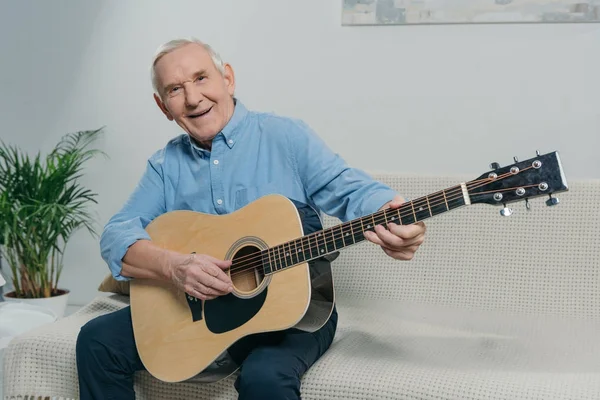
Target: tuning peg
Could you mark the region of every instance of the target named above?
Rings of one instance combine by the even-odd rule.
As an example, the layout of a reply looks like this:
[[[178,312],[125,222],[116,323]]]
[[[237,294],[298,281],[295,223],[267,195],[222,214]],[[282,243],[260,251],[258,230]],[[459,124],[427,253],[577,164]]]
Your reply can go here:
[[[531,205],[530,207],[529,200],[527,199],[525,199],[525,206],[528,212],[529,211],[531,210]]]
[[[551,193],[548,200],[546,200],[546,205],[549,206],[554,206],[558,204],[559,204],[560,200],[558,198],[554,197],[553,198]]]
[[[500,168],[500,164],[496,162],[492,162],[490,165],[490,169],[494,169],[492,170],[498,169]]]
[[[540,156],[540,154],[539,150],[536,150],[536,155],[539,156]]]
[[[518,163],[518,159],[515,155],[513,158],[515,163]]]
[[[513,212],[513,210],[512,209],[507,207],[506,204],[504,204],[504,208],[500,211],[500,214],[505,217],[507,216],[511,216]]]

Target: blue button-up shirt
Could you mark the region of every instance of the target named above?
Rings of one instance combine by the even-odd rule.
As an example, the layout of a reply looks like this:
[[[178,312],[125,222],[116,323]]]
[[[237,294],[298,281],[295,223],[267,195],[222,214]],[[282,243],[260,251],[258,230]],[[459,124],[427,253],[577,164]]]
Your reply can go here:
[[[267,194],[278,193],[298,202],[309,205],[323,213],[337,217],[344,222],[375,212],[396,195],[395,191],[372,178],[363,171],[349,167],[341,157],[329,149],[310,127],[300,120],[247,110],[237,99],[233,116],[221,132],[213,139],[211,151],[198,147],[186,133],[176,137],[149,158],[146,169],[137,186],[123,207],[105,225],[100,241],[101,253],[116,280],[131,279],[121,275],[121,262],[128,248],[139,239],[151,240],[144,228],[156,217],[171,210],[189,210],[213,214],[225,214],[230,213]]]

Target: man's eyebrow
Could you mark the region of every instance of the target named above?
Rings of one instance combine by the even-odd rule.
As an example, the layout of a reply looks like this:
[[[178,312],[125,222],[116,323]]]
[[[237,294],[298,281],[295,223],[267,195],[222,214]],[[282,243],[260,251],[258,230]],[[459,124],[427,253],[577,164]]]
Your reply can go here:
[[[165,86],[163,90],[166,92],[167,92],[173,88],[174,87],[181,84],[178,82],[174,82],[176,83],[170,83]],[[203,69],[196,72],[192,75],[194,80],[196,78],[199,76],[206,75],[206,71],[207,70]]]

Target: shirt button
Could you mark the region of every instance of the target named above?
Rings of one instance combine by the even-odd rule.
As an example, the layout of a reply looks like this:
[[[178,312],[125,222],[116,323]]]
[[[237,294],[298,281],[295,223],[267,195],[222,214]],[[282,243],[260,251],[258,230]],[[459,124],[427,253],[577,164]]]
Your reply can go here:
[[[219,164],[219,161],[218,160],[214,160],[213,162],[215,165]]]
[[[217,202],[217,204],[221,205],[223,202],[221,199],[218,199]]]
[[[230,139],[228,142],[229,144],[233,144],[233,140]]]

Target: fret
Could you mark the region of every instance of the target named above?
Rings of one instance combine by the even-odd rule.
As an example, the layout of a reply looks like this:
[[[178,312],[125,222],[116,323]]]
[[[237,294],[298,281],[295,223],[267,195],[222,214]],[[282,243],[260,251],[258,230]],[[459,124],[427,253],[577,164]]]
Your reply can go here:
[[[263,269],[265,275],[271,274],[273,272],[272,270],[270,261],[269,256],[269,250],[265,251],[260,251]],[[233,268],[233,264],[232,262],[232,266]]]
[[[414,218],[413,223],[418,221],[415,211],[414,206],[414,201],[411,201],[410,203],[412,210],[412,211]]]
[[[392,216],[391,219],[391,221],[396,223],[397,224],[402,225],[402,221],[400,212],[400,208],[396,208],[398,209],[395,209],[396,216]]]
[[[301,249],[301,253],[303,257],[303,262],[311,258],[310,257],[310,256],[306,254],[306,252],[304,244],[304,239],[303,237],[300,241]]]
[[[359,221],[361,225],[361,229],[360,230],[355,232],[354,235],[354,242],[365,240],[364,234],[365,228],[364,230],[363,218],[360,218]]]
[[[272,273],[273,272],[275,271],[274,259],[273,261],[272,254],[272,249],[271,248],[267,248],[266,251],[268,257],[269,263],[269,267]]]
[[[280,263],[276,247],[272,247],[271,252],[272,250],[272,255],[274,262],[275,269],[276,271],[280,269],[281,269]]]
[[[283,250],[281,245],[278,245],[277,248],[278,253],[281,266],[282,269],[286,267],[288,265],[285,265],[285,251]]]
[[[435,216],[445,212],[449,210],[447,203],[447,199],[444,191],[442,191],[442,194],[437,194],[432,196],[431,204],[432,204],[430,208],[431,212],[431,216]]]
[[[271,272],[272,272],[276,271],[276,267],[274,257],[273,259],[272,249],[269,248],[267,252],[268,255]]]
[[[308,247],[310,251],[310,257],[311,259],[316,258],[315,255],[315,250],[317,250],[319,249],[319,245],[317,241],[317,235],[313,234],[309,236],[309,243]],[[310,241],[311,237],[314,240],[315,244],[313,245]]]
[[[448,205],[447,197],[446,194],[446,190],[444,190],[442,191],[444,198],[444,199],[446,206],[446,211],[449,211],[450,209]]]
[[[344,224],[340,225],[340,230],[342,241],[343,246],[346,247],[345,236],[345,232],[344,234],[343,228]]]
[[[383,210],[385,223],[386,226],[386,228],[389,223],[387,216],[387,209],[385,209]]]
[[[415,205],[413,201],[413,212],[417,221],[420,221],[428,218],[431,216],[429,211],[426,207],[422,199],[418,199],[416,209],[415,211]]]
[[[310,236],[311,235],[307,236],[308,246],[308,250],[309,248],[310,255],[309,259],[313,259],[314,257],[312,249],[312,246],[310,242]]]
[[[283,245],[283,249],[285,252],[285,258],[286,266],[294,265],[295,264],[293,259],[292,258],[292,247],[291,249],[290,244],[288,241],[287,246],[287,251],[285,248],[286,244]]]
[[[293,243],[294,248],[293,253],[295,255],[296,259],[295,263],[298,264],[300,263],[299,256],[299,251],[297,246],[298,240],[294,240]]]
[[[316,255],[312,256],[316,258],[320,253],[320,247],[319,238],[319,234],[317,233],[315,233],[314,236],[315,245],[314,246],[315,253]]]
[[[331,234],[334,250],[337,250],[336,241],[334,234],[334,229],[329,229],[331,230]]]
[[[298,263],[298,259],[293,247],[294,242],[288,242],[288,249],[289,247],[291,265],[295,265]],[[294,262],[294,255],[296,255],[296,259]]]
[[[408,225],[412,224],[416,222],[416,220],[414,216],[414,210],[412,213],[408,206],[410,205],[412,209],[412,201],[410,204],[406,203],[401,206],[400,205],[399,211],[400,209],[400,219],[403,225]]]
[[[317,238],[322,237],[323,239],[323,247],[320,246],[322,245],[318,242],[318,238],[317,241],[317,252],[319,255],[323,255],[329,252],[328,251],[328,250],[326,242],[326,237],[321,233],[323,232],[319,232],[318,234],[317,232]]]
[[[344,237],[344,233],[341,224],[340,226],[329,228],[334,232],[339,231],[339,238],[337,234],[333,233],[332,235],[335,239],[334,240],[334,248],[335,250],[340,249],[345,247],[346,245]]]
[[[282,268],[285,268],[289,266],[288,262],[287,264],[286,255],[285,244],[280,244],[278,247],[281,257]]]
[[[427,203],[427,204],[429,211],[430,217],[434,216],[433,215],[431,209],[430,201],[429,200],[429,196],[425,196]]]
[[[274,270],[276,271],[280,269],[278,259],[276,252],[276,248],[274,247],[270,249],[270,250],[272,254],[272,258],[274,263]]]

